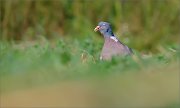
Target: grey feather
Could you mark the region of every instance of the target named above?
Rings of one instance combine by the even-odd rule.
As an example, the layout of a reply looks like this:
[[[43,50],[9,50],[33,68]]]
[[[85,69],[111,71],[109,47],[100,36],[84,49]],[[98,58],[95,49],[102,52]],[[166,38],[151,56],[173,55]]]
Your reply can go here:
[[[119,41],[116,42],[116,41],[108,37],[105,37],[105,40],[103,48],[102,47],[101,58],[103,60],[110,60],[112,57],[113,56],[121,55],[125,56],[126,55],[130,55],[132,54],[132,50],[130,48]]]
[[[106,22],[100,22],[96,28],[93,30],[97,31],[99,30],[102,35],[103,35],[105,40],[104,45],[102,49],[101,55],[100,58],[102,60],[109,60],[114,56],[120,55],[122,56],[129,55],[133,54],[132,49],[125,45],[117,39],[115,35],[113,34],[110,24]]]

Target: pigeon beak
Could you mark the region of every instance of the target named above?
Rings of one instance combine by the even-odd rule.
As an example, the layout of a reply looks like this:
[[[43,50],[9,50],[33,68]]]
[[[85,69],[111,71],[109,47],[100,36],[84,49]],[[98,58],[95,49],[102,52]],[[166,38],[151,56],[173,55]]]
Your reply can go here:
[[[95,32],[99,30],[100,28],[100,26],[97,26],[94,30]]]

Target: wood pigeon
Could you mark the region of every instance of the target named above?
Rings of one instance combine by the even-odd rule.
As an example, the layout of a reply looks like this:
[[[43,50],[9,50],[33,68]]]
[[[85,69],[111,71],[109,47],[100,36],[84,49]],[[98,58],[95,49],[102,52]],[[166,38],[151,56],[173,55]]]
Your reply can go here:
[[[104,22],[99,22],[98,26],[94,29],[95,33],[96,31],[100,31],[100,32],[104,37],[105,41],[104,42],[104,46],[103,46],[100,58],[100,60],[111,60],[112,56],[120,55],[124,56],[127,55],[131,55],[133,53],[131,49],[130,47],[129,49],[129,47],[125,45],[117,39],[117,37],[113,34],[110,23]]]

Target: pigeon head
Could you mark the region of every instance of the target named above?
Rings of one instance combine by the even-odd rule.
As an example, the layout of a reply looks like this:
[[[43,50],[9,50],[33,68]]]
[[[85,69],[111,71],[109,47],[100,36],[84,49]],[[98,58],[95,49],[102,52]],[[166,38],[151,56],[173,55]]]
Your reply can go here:
[[[99,22],[98,26],[95,26],[97,27],[93,30],[96,32],[96,31],[100,31],[101,34],[105,37],[115,36],[114,35],[112,31],[110,23],[106,22]]]

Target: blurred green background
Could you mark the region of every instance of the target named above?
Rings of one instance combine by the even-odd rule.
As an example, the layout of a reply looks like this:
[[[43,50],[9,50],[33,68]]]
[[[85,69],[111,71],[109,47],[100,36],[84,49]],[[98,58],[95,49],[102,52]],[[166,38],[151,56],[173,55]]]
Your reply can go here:
[[[109,107],[148,108],[158,107],[169,108],[180,108],[179,97],[179,63],[180,52],[179,48],[180,38],[180,0],[0,0],[0,103],[0,107],[50,107]],[[103,36],[99,33],[93,31],[99,21],[106,21],[111,23],[114,33],[121,41],[133,49],[134,53],[131,57],[115,57],[110,61],[100,61],[99,57],[103,44]]]
[[[101,36],[98,34],[93,32],[94,27],[98,24],[99,21],[106,21],[111,23],[114,31],[117,36],[123,41],[127,44],[138,50],[151,50],[156,52],[159,45],[166,44],[174,44],[179,42],[180,28],[180,0],[111,0],[48,0],[1,0],[0,15],[0,35],[1,33],[0,40],[36,40],[42,36],[48,39],[55,39],[64,37],[73,38],[83,38],[89,37],[98,38]]]

